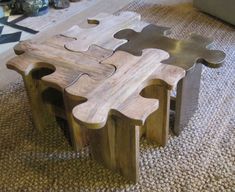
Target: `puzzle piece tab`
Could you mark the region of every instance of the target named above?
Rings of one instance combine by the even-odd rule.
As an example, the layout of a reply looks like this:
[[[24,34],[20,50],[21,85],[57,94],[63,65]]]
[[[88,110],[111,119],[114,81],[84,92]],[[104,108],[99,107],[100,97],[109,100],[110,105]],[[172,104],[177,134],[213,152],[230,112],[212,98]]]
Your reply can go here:
[[[106,49],[114,50],[117,47],[126,42],[126,40],[119,40],[114,38],[113,35],[117,32],[121,30],[126,28],[130,28],[134,27],[135,30],[140,30],[148,24],[140,21],[141,17],[138,13],[132,12],[122,12],[118,15],[113,15],[105,13],[101,13],[93,18],[89,18],[88,21],[89,24],[98,24],[94,27],[88,28],[80,28],[78,25],[74,26],[61,35],[75,39],[73,41],[65,44],[65,46],[68,50],[77,52],[78,51],[87,51],[89,47],[93,44],[97,45]]]
[[[143,51],[142,56],[134,56],[128,53],[121,51],[116,52],[110,57],[102,62],[102,64],[109,65],[108,64],[116,66],[116,72],[108,78],[100,81],[95,81],[86,75],[81,76],[74,84],[66,88],[66,93],[75,97],[87,100],[86,102],[76,106],[73,110],[73,114],[76,119],[87,127],[93,129],[98,129],[104,127],[109,115],[113,114],[123,116],[131,120],[134,124],[143,125],[146,118],[157,109],[158,105],[157,100],[144,98],[139,95],[142,89],[150,85],[160,85],[165,84],[170,89],[177,84],[178,81],[185,75],[185,71],[179,67],[161,64],[160,62],[168,58],[169,56],[166,52],[161,50],[148,49]]]
[[[193,68],[196,63],[201,63],[209,67],[214,68],[221,66],[225,58],[225,53],[221,51],[217,50],[210,50],[207,48],[212,42],[212,40],[195,34],[191,34],[189,40],[178,40],[167,37],[163,34],[159,32],[158,26],[152,25],[147,25],[141,32],[137,32],[131,29],[125,29],[120,31],[114,35],[115,38],[120,39],[125,39],[129,41],[124,44],[119,46],[116,50],[121,50],[126,51],[132,54],[137,56],[142,54],[142,50],[148,48],[154,48],[161,49],[167,51],[170,55],[169,59],[163,61],[162,63],[178,66],[183,68],[186,70]]]
[[[41,44],[34,43],[30,41],[26,41],[18,44],[15,50],[20,55],[10,60],[7,64],[8,68],[14,69],[20,73],[24,75],[37,68],[48,68],[54,71],[53,73],[42,77],[43,81],[58,88],[62,90],[69,85],[83,74],[87,74],[96,79],[101,79],[106,78],[113,74],[115,70],[115,67],[111,65],[100,64],[99,62],[113,53],[95,45],[90,47],[88,51],[83,53],[76,53],[70,52],[62,47],[58,46],[54,44],[47,43]],[[94,57],[89,56],[94,54]]]

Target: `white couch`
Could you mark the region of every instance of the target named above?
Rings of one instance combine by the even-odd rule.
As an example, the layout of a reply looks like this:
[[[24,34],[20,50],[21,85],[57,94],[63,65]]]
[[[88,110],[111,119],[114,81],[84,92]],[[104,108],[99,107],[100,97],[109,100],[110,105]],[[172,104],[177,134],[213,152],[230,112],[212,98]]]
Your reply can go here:
[[[221,19],[225,21],[234,25],[235,25],[235,0],[194,0],[193,2],[195,7],[199,9],[204,12],[208,13]]]

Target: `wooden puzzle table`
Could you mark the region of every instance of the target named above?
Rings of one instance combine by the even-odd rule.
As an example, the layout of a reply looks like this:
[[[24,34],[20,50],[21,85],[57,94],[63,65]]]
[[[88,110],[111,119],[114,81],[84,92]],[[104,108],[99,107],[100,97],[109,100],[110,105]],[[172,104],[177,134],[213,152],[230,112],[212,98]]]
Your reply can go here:
[[[198,104],[198,100],[202,67],[202,65],[212,68],[217,68],[221,66],[225,58],[225,53],[218,50],[211,50],[208,48],[212,45],[213,39],[194,34],[190,34],[189,38],[185,40],[178,40],[167,37],[166,35],[170,33],[169,28],[149,24],[140,20],[141,16],[132,12],[123,12],[117,20],[122,22],[122,27],[128,28],[115,33],[113,33],[121,28],[117,25],[110,25],[110,20],[114,21],[113,16],[102,14],[92,19],[87,20],[90,24],[95,23],[99,25],[91,30],[82,29],[76,25],[62,35],[76,39],[64,45],[68,50],[75,51],[83,51],[87,49],[88,45],[92,42],[108,49],[114,50],[122,50],[137,56],[141,55],[143,49],[150,48],[156,48],[164,50],[170,54],[170,58],[164,61],[162,63],[178,66],[186,70],[186,76],[181,80],[177,86],[177,95],[171,98],[171,109],[175,111],[175,119],[173,131],[178,136],[180,133],[187,124],[197,108]],[[160,140],[159,137],[151,132],[146,132],[147,136],[159,144],[164,146],[166,142]],[[168,127],[169,118],[164,118],[160,124],[164,124]],[[156,119],[150,117],[151,124],[157,125]],[[95,35],[98,31],[102,32],[98,39]],[[112,29],[107,31],[107,26],[113,26]],[[88,33],[89,35],[90,39],[84,38]],[[169,111],[166,111],[166,117],[169,117]],[[127,40],[125,41],[116,41],[119,40]]]
[[[61,48],[52,45],[25,42],[20,44],[22,53],[8,62],[8,67],[19,71],[24,78],[26,87],[30,96],[36,93],[43,95],[46,88],[53,88],[62,92],[65,108],[66,118],[71,124],[72,136],[79,137],[75,144],[77,145],[85,140],[83,136],[88,137],[94,158],[109,168],[118,172],[130,179],[136,181],[138,177],[139,126],[143,126],[147,118],[158,109],[159,103],[157,99],[144,98],[144,89],[150,87],[152,88],[160,86],[163,92],[168,92],[168,89],[178,82],[184,75],[184,70],[178,67],[162,64],[159,61],[169,58],[168,53],[155,49],[146,49],[142,56],[134,56],[128,53],[121,51],[117,51],[111,56],[100,62],[98,58],[92,57],[86,54],[91,50],[84,53],[73,53]],[[39,123],[47,122],[50,116],[45,105],[42,97],[35,97],[35,94],[31,100],[32,109],[38,111],[33,115],[36,119],[42,114],[45,116],[40,118],[45,121]],[[56,72],[43,76],[38,76],[33,72],[39,68],[45,68]],[[97,52],[107,52],[95,46],[92,48]],[[160,98],[159,101],[169,103],[165,98]],[[43,109],[38,110],[39,99]],[[156,118],[160,120],[163,117],[159,114]],[[42,79],[36,83],[35,77]],[[82,130],[88,128],[89,132]]]
[[[165,36],[164,28],[161,32],[158,26],[152,25],[150,24],[142,29],[141,32],[135,31],[132,29],[125,29],[115,34],[114,37],[120,39],[125,39],[129,41],[124,44],[120,45],[116,50],[122,50],[130,53],[137,56],[142,54],[142,50],[149,48],[155,48],[164,50],[168,52],[171,56],[166,60],[162,61],[162,63],[177,66],[182,68],[186,70],[186,76],[178,83],[177,88],[177,93],[176,98],[172,97],[171,101],[171,107],[175,112],[175,120],[173,132],[178,136],[185,126],[187,126],[188,122],[196,110],[198,105],[198,101],[200,84],[202,65],[212,68],[217,68],[221,66],[225,58],[225,53],[221,51],[217,50],[209,50],[208,47],[212,44],[213,40],[196,34],[191,34],[187,40],[177,40]],[[152,119],[153,123],[156,124],[156,119]]]
[[[144,30],[151,31],[153,27],[155,32],[154,40],[164,36],[167,28],[150,25],[140,20],[140,15],[132,12],[123,12],[116,16],[105,14],[100,14],[87,22],[98,25],[94,27],[83,29],[76,25],[61,35],[55,36],[40,44],[29,41],[21,42],[15,48],[15,52],[19,55],[7,62],[7,67],[17,71],[22,75],[30,101],[35,127],[40,130],[55,120],[56,115],[68,121],[71,138],[74,147],[77,151],[89,142],[94,159],[110,169],[118,172],[130,180],[137,181],[139,173],[138,163],[139,155],[139,138],[144,132],[147,139],[155,141],[161,145],[165,145],[167,141],[171,91],[185,75],[185,71],[182,67],[176,66],[170,62],[172,58],[172,52],[168,50],[170,54],[151,45],[139,44],[138,35],[133,35],[129,42],[116,38],[130,38],[129,34],[138,31],[142,34]],[[218,51],[218,57],[214,61],[214,51],[207,61],[211,63],[221,61],[222,54]],[[133,42],[137,46],[130,50],[124,47]],[[134,53],[138,47],[142,54]],[[192,39],[190,43],[196,43]],[[128,31],[120,31],[124,29]]]

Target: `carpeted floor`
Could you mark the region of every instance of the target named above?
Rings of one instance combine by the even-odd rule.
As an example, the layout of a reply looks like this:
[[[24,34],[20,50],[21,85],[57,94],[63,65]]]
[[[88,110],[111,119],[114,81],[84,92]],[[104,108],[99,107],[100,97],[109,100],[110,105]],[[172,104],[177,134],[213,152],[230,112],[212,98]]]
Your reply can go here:
[[[227,55],[225,65],[219,69],[209,69],[204,67],[202,76],[199,107],[182,134],[178,137],[171,136],[167,147],[161,148],[148,143],[142,138],[141,143],[140,164],[141,176],[138,184],[131,183],[97,164],[91,159],[88,147],[79,153],[73,152],[60,128],[56,126],[48,127],[44,133],[40,134],[33,130],[29,106],[22,80],[12,84],[0,91],[0,168],[0,191],[109,191],[224,191],[235,191],[235,74],[235,31],[233,27],[193,9],[191,4],[164,6],[137,1],[123,9],[139,12],[143,15],[143,19],[156,24],[172,27],[172,36],[178,38],[185,38],[191,32],[214,37],[215,43],[213,47],[225,51]]]

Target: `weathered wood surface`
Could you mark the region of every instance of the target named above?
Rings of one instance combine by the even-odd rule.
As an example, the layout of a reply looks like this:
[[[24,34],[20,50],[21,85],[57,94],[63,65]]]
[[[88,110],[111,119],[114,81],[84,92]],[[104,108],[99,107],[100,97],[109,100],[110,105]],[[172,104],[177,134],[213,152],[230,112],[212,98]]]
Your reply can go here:
[[[72,112],[76,121],[81,125],[89,129],[90,144],[93,157],[106,167],[119,173],[134,182],[138,181],[139,175],[139,138],[140,126],[146,125],[147,138],[156,141],[161,145],[165,145],[167,140],[168,132],[168,126],[170,95],[170,90],[175,87],[178,81],[184,77],[185,71],[181,68],[174,66],[159,63],[168,57],[167,53],[163,51],[155,49],[145,49],[142,56],[134,56],[126,52],[120,51],[115,52],[112,56],[102,61],[102,63],[115,65],[117,71],[108,78],[98,81],[93,79],[87,75],[83,75],[72,85],[65,89],[65,94],[68,100],[77,99],[82,103],[73,108]],[[151,98],[143,98],[153,96],[152,92],[148,95],[148,89],[149,85],[153,91],[158,93],[157,97]],[[159,98],[161,109],[158,113],[159,104],[158,100]]]
[[[29,38],[33,38],[36,42],[43,42],[58,33],[65,31],[74,25],[82,25],[86,19],[86,18],[91,17],[101,12],[104,12],[112,14],[134,0],[97,0],[93,1],[88,2],[84,1],[78,3],[74,3],[70,8],[62,10],[55,10],[56,14],[49,18],[51,22],[45,29],[41,31],[33,37],[27,36],[21,40],[25,40]],[[11,82],[15,81],[20,76],[14,72],[7,69],[5,65],[8,60],[14,56],[14,53],[12,49],[15,44],[4,44],[4,47],[1,46],[0,55],[1,60],[0,67],[0,88],[3,88]],[[48,22],[48,20],[40,19],[39,18],[40,22],[35,22],[43,27],[46,26],[41,22]],[[30,17],[29,20],[33,19],[34,20],[35,18]],[[57,13],[61,14],[58,18]],[[26,25],[27,28],[32,26]],[[11,30],[8,32],[16,32]],[[73,7],[77,7],[74,10]],[[23,25],[25,24],[19,23],[17,23]],[[29,22],[26,23],[32,23],[31,21]],[[4,32],[5,30],[7,28],[4,28]],[[22,33],[22,37],[24,36]]]
[[[142,16],[134,12],[122,12],[118,15],[113,15],[105,13],[101,13],[86,21],[90,24],[95,24],[97,25],[89,28],[80,28],[77,24],[62,34],[67,37],[69,37],[75,40],[65,44],[66,48],[71,51],[85,51],[93,44],[100,46],[107,49],[113,50],[122,44],[126,42],[126,40],[119,40],[113,37],[114,34],[119,31],[126,28],[133,28],[136,30],[140,30],[148,24],[140,21]]]
[[[169,126],[170,106],[170,99],[171,89],[169,89],[166,85],[162,84],[163,85],[155,86],[150,86],[145,88],[142,93],[145,97],[152,98],[157,98],[159,101],[159,109],[149,116],[144,125],[143,129],[147,139],[152,142],[156,143],[160,146],[164,146],[167,144],[169,132]]]
[[[47,14],[35,17],[28,17],[19,22],[17,22],[17,25],[23,26],[40,32],[45,31],[52,27],[54,27],[60,23],[64,21],[64,22],[69,18],[74,16],[97,4],[97,0],[84,0],[78,3],[72,3],[70,7],[66,9],[60,10],[55,10],[54,8],[50,8],[49,12]],[[6,51],[14,46],[17,42],[14,43],[0,44],[0,54]],[[21,41],[26,40],[35,36],[36,35],[32,34],[22,31],[21,40],[20,38]],[[19,30],[8,26],[4,26],[4,33],[6,34],[15,32],[19,32]],[[13,15],[9,16],[8,21],[13,21],[11,20],[17,19],[23,15]]]
[[[89,74],[93,79],[98,80],[111,76],[115,71],[115,67],[111,65],[100,64],[100,61],[112,55],[112,51],[104,49],[94,45],[90,47],[88,51],[81,53],[74,53],[67,50],[63,47],[64,44],[72,39],[58,35],[42,44],[29,41],[19,43],[15,48],[15,53],[20,54],[9,61],[8,60],[7,67],[17,71],[27,80],[25,83],[31,106],[35,127],[39,130],[43,130],[48,123],[50,119],[53,119],[54,115],[51,111],[52,111],[51,107],[46,105],[41,96],[44,90],[40,89],[39,85],[43,83],[44,87],[52,87],[60,91],[64,95],[64,89],[70,85],[79,78],[83,74]],[[75,101],[64,98],[65,109],[65,114],[69,125],[72,144],[75,150],[79,150],[88,143],[88,140],[86,130],[74,122],[72,111]],[[48,74],[41,74],[40,79],[35,79],[31,76],[33,71],[40,71],[44,69],[50,70]],[[79,104],[78,100],[75,104]]]
[[[169,28],[151,25],[145,22],[140,21],[140,16],[132,14],[132,19],[127,20],[129,17],[119,17],[126,22],[126,27],[130,29],[124,29],[114,34],[115,29],[123,27],[117,25],[110,31],[112,31],[107,39],[107,36],[109,29],[113,24],[110,22],[116,17],[108,15],[102,14],[88,20],[88,23],[96,23],[98,26],[88,29],[82,29],[77,26],[70,29],[66,35],[77,40],[69,42],[65,46],[72,51],[77,51],[82,50],[85,42],[82,34],[89,32],[91,37],[89,41],[100,43],[100,45],[107,45],[107,48],[114,50],[117,46],[117,45],[122,43],[115,40],[112,38],[125,39],[129,41],[119,46],[116,50],[123,50],[135,55],[141,55],[143,49],[148,48],[158,48],[166,51],[170,54],[169,58],[162,63],[174,65],[181,67],[188,71],[190,70],[197,71],[193,69],[198,62],[213,68],[220,67],[224,60],[225,54],[221,51],[207,49],[212,42],[212,39],[203,37],[192,33],[188,40],[179,40],[170,38],[165,36],[169,31]],[[194,84],[189,82],[190,79],[198,79],[194,82],[198,85],[194,85],[193,94],[191,94],[191,105],[189,101],[186,106],[185,104],[186,96],[188,92],[192,91],[189,86],[178,87],[177,105],[175,119],[174,131],[178,136],[191,117],[197,106],[200,83],[200,73],[195,74],[192,72],[186,74],[190,77],[180,82],[186,81],[183,85]],[[102,36],[98,38],[96,36],[97,31],[101,31],[104,35],[106,32],[106,37]],[[129,15],[131,18],[131,13],[123,13],[119,15]],[[76,39],[80,34],[80,38]],[[191,116],[187,111],[190,112]],[[113,19],[106,19],[111,18]]]
[[[38,68],[43,67],[49,67],[53,72],[52,74],[42,77],[42,80],[47,83],[48,86],[51,86],[62,91],[70,85],[84,73],[91,75],[93,79],[106,78],[111,74],[114,66],[111,66],[106,69],[96,62],[99,62],[107,58],[113,53],[112,51],[120,42],[115,41],[113,36],[117,31],[126,27],[139,31],[149,23],[140,21],[140,15],[132,12],[123,12],[116,16],[105,14],[101,14],[93,18],[88,20],[88,23],[96,23],[98,26],[86,29],[82,29],[77,26],[72,28],[62,35],[57,35],[49,39],[42,44],[33,43],[29,41],[21,43],[15,47],[15,52],[18,54],[23,54],[20,58],[17,57],[13,65],[7,65],[11,68],[14,68],[20,72],[28,70],[33,67],[28,63],[36,63],[33,66]],[[154,134],[161,135],[156,141],[161,145],[165,145],[165,141],[167,140],[168,126],[168,118],[169,106],[167,105],[168,101],[168,97],[164,99],[162,96],[161,101],[163,103],[161,109],[165,113],[157,113],[153,118],[149,118],[149,122],[153,122],[154,117],[159,116],[158,124],[154,123],[147,123],[148,127],[152,124],[152,127],[148,130],[156,130]],[[70,52],[64,49],[64,45],[69,45],[72,43],[77,46],[83,45],[85,41],[86,47],[94,41],[94,36],[96,41],[94,42],[100,42],[103,46],[106,45],[112,50],[105,49],[94,45],[89,47],[88,51],[82,52]],[[79,66],[75,69],[72,64],[78,64],[75,60],[83,60],[86,64],[90,62],[89,58],[96,58],[91,60],[97,64],[92,65],[92,70],[88,64],[88,68],[83,65]],[[164,35],[170,30],[165,27],[156,26],[158,30],[158,33]],[[101,36],[97,37],[97,29],[103,31]],[[19,63],[19,59],[23,61],[23,65],[17,66]],[[156,100],[160,94],[152,95]],[[159,134],[159,131],[166,134],[165,135]],[[27,56],[26,62],[25,59],[23,55]],[[93,68],[96,74],[93,74]],[[165,87],[164,89],[173,89]],[[158,115],[162,115],[163,119]],[[21,66],[25,69],[20,69]],[[72,110],[70,107],[68,111]],[[76,127],[74,124],[72,127]],[[74,121],[71,117],[72,122]]]
[[[163,93],[168,93],[184,75],[185,71],[181,68],[169,65],[161,64],[160,61],[168,58],[169,56],[166,52],[155,49],[144,50],[143,56],[134,56],[128,53],[121,51],[117,51],[111,56],[103,60],[106,56],[107,52],[102,49],[101,54],[97,54],[100,48],[93,48],[96,55],[91,58],[92,51],[83,53],[79,52],[71,54],[69,51],[61,49],[60,43],[55,42],[50,45],[44,44],[36,44],[29,41],[20,44],[16,47],[16,51],[19,55],[8,62],[8,67],[13,68],[19,72],[24,76],[31,75],[31,79],[28,83],[34,81],[37,83],[46,83],[47,86],[55,88],[61,91],[63,95],[65,105],[66,117],[70,126],[70,131],[73,144],[77,150],[84,146],[90,139],[94,158],[101,162],[107,167],[121,174],[130,180],[137,181],[139,173],[138,165],[139,141],[139,127],[135,125],[143,126],[147,117],[158,109],[159,103],[157,98],[152,99],[141,97],[140,92],[149,86],[162,87]],[[36,123],[36,119],[43,122],[48,122],[43,116],[38,118],[37,114],[45,111],[48,118],[53,118],[47,112],[47,108],[40,109],[46,105],[40,96],[42,90],[37,90],[37,85],[35,83],[28,92],[33,101],[31,104],[35,114],[34,118]],[[146,127],[147,133],[151,132],[158,135],[159,142],[164,144],[165,139],[168,132],[167,126],[168,114],[163,112],[159,115],[155,113],[154,118],[158,122],[165,121],[155,130],[152,125]],[[104,149],[102,154],[95,152],[101,150],[97,143],[107,142],[100,139],[105,139],[113,143],[109,147],[112,153]],[[38,76],[36,81],[31,73],[38,68],[44,68],[49,70],[49,72]],[[92,135],[87,134],[86,128],[99,129],[105,127],[94,139]],[[164,110],[169,110],[169,98],[164,96],[159,98]],[[115,134],[114,136],[107,134],[113,130]],[[107,158],[113,160],[107,164]],[[115,121],[115,124],[106,123],[109,122]]]
[[[135,125],[143,125],[148,116],[157,109],[158,104],[155,100],[143,98],[139,94],[146,86],[153,85],[158,85],[165,84],[167,88],[171,88],[176,85],[179,80],[184,76],[185,72],[183,69],[173,66],[161,64],[160,61],[168,58],[168,54],[163,51],[155,49],[150,49],[148,50],[144,50],[143,55],[138,57],[122,51],[115,52],[112,56],[101,62],[103,64],[111,64],[116,67],[116,72],[108,78],[100,81],[95,80],[86,75],[82,75],[74,84],[66,88],[66,92],[74,97],[80,97],[88,101],[73,108],[73,114],[76,119],[87,127],[92,129],[102,128],[106,123],[109,114],[114,114],[124,116],[132,120]],[[142,110],[135,110],[140,109]]]
[[[26,42],[19,43],[16,48],[16,52],[21,55],[17,56],[9,61],[8,60],[7,67],[15,70],[24,75],[37,68],[48,68],[54,71],[52,74],[42,77],[42,80],[54,87],[62,90],[69,85],[83,74],[87,74],[91,75],[95,79],[106,78],[112,75],[115,71],[115,67],[111,65],[107,64],[108,65],[98,63],[108,56],[112,55],[112,52],[97,46],[92,46],[87,52],[83,53],[74,53],[67,50],[63,48],[63,47],[45,44],[39,44],[28,41],[24,41]],[[94,51],[94,57],[88,57],[87,54],[92,56]]]
[[[91,151],[93,156],[95,160],[104,166],[122,175],[132,181],[137,182],[139,178],[139,128],[131,123],[126,119],[114,116],[110,116],[104,128],[102,129],[97,129],[89,130],[90,142]]]
[[[92,44],[84,51],[68,50],[63,46],[75,42],[76,45],[83,41],[70,36],[61,35],[57,35],[41,44],[29,41],[23,42],[15,47],[15,52],[19,55],[9,61],[7,66],[21,73],[23,77],[29,76],[28,80],[31,87],[28,92],[33,101],[31,104],[32,110],[37,109],[33,113],[45,112],[40,107],[45,104],[44,100],[40,96],[47,87],[56,89],[60,91],[63,96],[65,116],[69,124],[71,137],[75,149],[79,149],[91,141],[91,147],[95,158],[106,166],[132,180],[137,181],[139,172],[138,165],[139,135],[140,127],[145,126],[147,138],[157,141],[162,145],[166,144],[168,133],[168,120],[169,112],[170,92],[185,75],[185,70],[176,66],[167,65],[160,62],[167,59],[170,56],[165,51],[154,49],[145,49],[142,56],[135,56],[123,51],[119,51],[113,52],[116,46],[116,42],[108,49]],[[134,21],[128,20],[126,25],[131,26],[135,29],[139,29],[146,25],[146,23],[139,21],[139,15]],[[105,35],[109,35],[104,43],[108,45],[114,39],[112,34],[117,31],[108,25],[110,32]],[[104,147],[103,155],[95,152],[100,150],[98,143],[105,143],[110,142],[110,145]],[[36,120],[37,116],[36,114],[33,121],[47,121],[43,116]],[[97,133],[97,137],[87,134],[89,129]],[[124,15],[130,14],[129,12],[116,17],[122,20]],[[160,31],[164,34],[167,29],[159,27]],[[37,89],[38,83],[43,86],[43,89]],[[94,37],[94,29],[90,27],[91,33]],[[124,27],[118,19],[116,19],[120,24],[120,29]],[[49,113],[51,108],[46,109],[45,114]],[[33,73],[39,71],[37,78]],[[160,102],[160,111],[157,112]],[[36,90],[37,96],[32,92]],[[40,125],[41,130],[45,125]],[[108,164],[107,158],[111,160]],[[151,86],[151,91],[147,88]],[[59,109],[59,113],[64,116]]]

